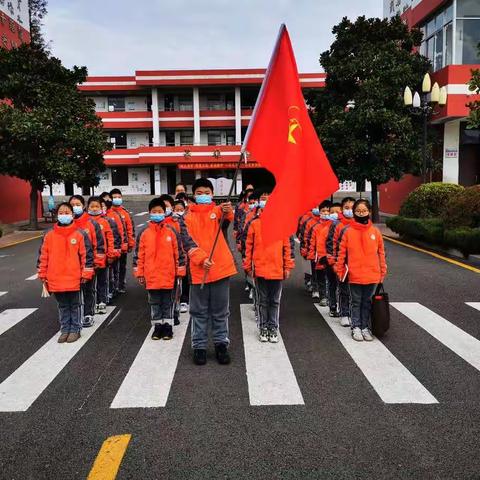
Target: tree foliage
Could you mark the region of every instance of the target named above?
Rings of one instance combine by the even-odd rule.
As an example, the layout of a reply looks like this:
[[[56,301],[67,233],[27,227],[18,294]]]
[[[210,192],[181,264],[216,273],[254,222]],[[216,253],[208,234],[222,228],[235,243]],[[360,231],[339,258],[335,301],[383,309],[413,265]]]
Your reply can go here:
[[[467,120],[467,128],[472,129],[480,128],[480,100],[475,100],[467,105],[470,110],[469,116]],[[480,93],[480,69],[472,69],[471,72],[472,76],[468,84],[470,91],[478,96]],[[480,43],[478,46],[478,55],[480,58]]]
[[[384,19],[359,17],[354,23],[346,18],[333,28],[335,39],[329,50],[321,53],[320,62],[327,76],[325,89],[317,94],[311,95],[308,100],[313,108],[313,120],[318,130],[323,145],[339,177],[360,182],[370,179],[374,192],[377,185],[393,179],[399,180],[404,173],[418,173],[422,162],[420,145],[421,137],[420,119],[413,117],[403,104],[402,94],[405,86],[418,87],[429,66],[429,60],[413,50],[421,44],[422,33],[417,30],[410,30],[398,16],[391,19]],[[345,108],[349,102],[354,102],[354,108]]]
[[[47,13],[47,0],[28,0],[30,20],[30,36],[32,45],[39,47],[45,47],[45,42],[41,32],[42,22]]]

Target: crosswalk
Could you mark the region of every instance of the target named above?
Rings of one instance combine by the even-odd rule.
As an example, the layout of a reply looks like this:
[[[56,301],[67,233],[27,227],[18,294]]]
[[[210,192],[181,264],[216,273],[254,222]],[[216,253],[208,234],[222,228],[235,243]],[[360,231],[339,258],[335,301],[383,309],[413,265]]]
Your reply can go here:
[[[289,406],[293,408],[309,404],[305,400],[309,385],[298,381],[288,342],[281,336],[278,344],[259,343],[253,308],[250,304],[244,304],[240,306],[241,340],[234,339],[237,345],[243,344],[243,349],[237,350],[235,362],[244,362],[244,370],[231,370],[236,374],[245,375],[248,404],[255,407]],[[409,368],[387,346],[387,342],[376,339],[372,342],[353,342],[349,329],[340,326],[337,320],[328,316],[328,308],[316,305],[314,311],[319,322],[324,322],[333,335],[322,340],[332,342],[350,364],[352,369],[362,375],[371,387],[371,394],[377,396],[379,401],[385,404],[435,404],[442,402],[431,393],[428,377],[421,382]],[[107,405],[113,409],[130,409],[163,408],[168,406],[172,385],[182,358],[181,352],[185,345],[189,322],[188,314],[182,314],[180,326],[176,327],[173,341],[151,341],[151,329],[146,335],[118,388],[112,393]],[[97,331],[104,323],[107,330],[108,324],[120,311],[114,307],[108,307],[107,315],[97,316],[94,327],[83,330],[80,341],[67,345],[57,343],[57,334],[51,338],[14,370],[0,384],[0,412],[24,412],[35,407],[35,402],[49,387],[74,357],[82,355],[82,347],[89,342],[101,348],[101,332]],[[427,335],[446,347],[466,363],[480,371],[480,341],[424,305],[414,302],[391,302],[392,312],[397,310],[402,318],[402,322],[409,321],[420,327],[420,335]],[[28,322],[37,308],[6,309],[0,313],[0,335],[14,328],[22,321]],[[472,318],[479,318],[480,302],[466,302],[467,306],[472,308]],[[283,319],[281,324],[294,323],[294,319]]]
[[[0,291],[0,297],[8,293],[9,292],[4,291]]]
[[[148,211],[142,211],[144,212],[140,212],[134,215],[136,217],[140,217],[144,216],[148,214]]]

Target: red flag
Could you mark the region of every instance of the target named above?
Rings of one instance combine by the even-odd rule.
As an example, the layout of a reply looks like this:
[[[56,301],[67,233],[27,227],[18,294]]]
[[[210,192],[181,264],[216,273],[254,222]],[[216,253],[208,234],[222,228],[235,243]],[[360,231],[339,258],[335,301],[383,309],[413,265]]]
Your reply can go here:
[[[283,239],[295,232],[299,217],[307,211],[338,190],[339,184],[327,158],[309,116],[301,88],[294,54],[286,27],[281,25],[279,36],[266,73],[244,141],[243,150],[250,154],[250,158],[258,162],[275,176],[276,185],[262,216],[262,236],[265,243]]]

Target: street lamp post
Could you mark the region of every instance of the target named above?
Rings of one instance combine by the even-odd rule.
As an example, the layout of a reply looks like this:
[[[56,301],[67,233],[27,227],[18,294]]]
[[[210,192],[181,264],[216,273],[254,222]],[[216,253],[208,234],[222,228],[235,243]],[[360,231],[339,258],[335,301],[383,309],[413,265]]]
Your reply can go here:
[[[440,87],[436,81],[432,87],[430,75],[426,72],[422,84],[422,91],[421,96],[417,91],[412,95],[411,89],[407,86],[404,91],[404,102],[405,106],[410,107],[412,114],[421,116],[423,121],[423,130],[422,153],[423,162],[422,169],[423,182],[427,184],[427,141],[428,121],[431,116],[440,113],[435,110],[436,105],[442,106],[446,105],[447,99],[447,92],[446,87]]]

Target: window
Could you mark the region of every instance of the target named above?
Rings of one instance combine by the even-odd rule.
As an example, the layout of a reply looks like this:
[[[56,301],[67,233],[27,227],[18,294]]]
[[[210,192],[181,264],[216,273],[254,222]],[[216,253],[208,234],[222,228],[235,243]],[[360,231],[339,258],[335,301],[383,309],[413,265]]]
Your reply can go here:
[[[183,130],[181,131],[180,132],[180,145],[186,145],[190,146],[193,145],[193,130]]]
[[[164,110],[167,111],[173,111],[174,109],[174,96],[169,94],[166,94],[164,97]]]
[[[219,131],[208,131],[208,145],[221,145],[221,132]]]
[[[478,45],[480,42],[480,18],[478,19],[463,19],[457,20],[456,43],[456,64],[475,64],[480,62],[480,58],[478,52]]]
[[[166,146],[175,146],[175,132],[171,130],[165,132]]]
[[[111,132],[107,133],[108,136],[108,140],[111,144],[113,149],[118,149],[127,148],[127,136],[126,132],[125,132],[113,131],[115,132]]]
[[[434,56],[432,64],[435,71],[441,69],[443,66],[443,31],[441,28],[435,35],[435,47]]]
[[[179,96],[178,98],[179,106],[179,110],[182,111],[192,111],[193,109],[193,101],[192,97],[184,96]]]
[[[453,23],[450,23],[446,26],[445,31],[445,65],[451,65],[453,60]]]
[[[108,110],[111,111],[125,111],[125,98],[123,97],[108,97]]]
[[[111,169],[112,175],[112,186],[126,186],[129,184],[128,181],[128,168],[126,167],[114,167]]]
[[[210,110],[225,110],[226,106],[225,101],[222,95],[218,94],[210,94],[208,95],[207,96],[207,109]]]
[[[461,18],[462,17],[480,17],[480,3],[476,0],[457,0],[457,17]]]
[[[235,133],[233,132],[227,132],[226,141],[226,145],[235,145]]]

